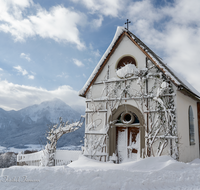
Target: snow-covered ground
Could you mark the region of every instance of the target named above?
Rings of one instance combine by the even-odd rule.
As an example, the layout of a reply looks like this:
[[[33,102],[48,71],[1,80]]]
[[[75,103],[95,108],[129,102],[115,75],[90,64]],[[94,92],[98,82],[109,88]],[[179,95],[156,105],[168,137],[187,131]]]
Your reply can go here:
[[[129,190],[135,189],[139,190],[148,189],[150,190],[155,189],[182,189],[180,190],[189,189],[200,189],[200,159],[197,159],[190,163],[184,163],[175,161],[168,156],[165,156],[153,158],[147,158],[142,160],[123,163],[121,164],[105,163],[92,160],[83,156],[80,156],[79,160],[75,161],[67,166],[47,167],[19,166],[15,166],[4,169],[0,169],[0,189],[5,190],[3,189],[9,190],[14,189],[25,190],[29,189],[36,190],[56,190],[54,189],[63,190],[108,190],[116,190],[120,189]]]

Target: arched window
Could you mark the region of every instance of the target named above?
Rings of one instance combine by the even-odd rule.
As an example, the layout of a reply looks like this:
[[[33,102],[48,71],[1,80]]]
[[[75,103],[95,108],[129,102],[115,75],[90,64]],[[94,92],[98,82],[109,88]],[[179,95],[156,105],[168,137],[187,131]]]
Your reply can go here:
[[[125,56],[123,57],[117,62],[116,67],[116,73],[118,77],[123,78],[128,78],[132,76],[138,72],[136,61],[133,57],[129,56]]]
[[[194,118],[193,113],[192,106],[189,106],[188,114],[189,118],[189,135],[190,145],[194,145],[195,144],[194,131]]]
[[[130,56],[126,56],[124,57],[118,62],[117,66],[117,70],[123,67],[127,64],[134,64],[136,67],[136,62],[134,58]]]

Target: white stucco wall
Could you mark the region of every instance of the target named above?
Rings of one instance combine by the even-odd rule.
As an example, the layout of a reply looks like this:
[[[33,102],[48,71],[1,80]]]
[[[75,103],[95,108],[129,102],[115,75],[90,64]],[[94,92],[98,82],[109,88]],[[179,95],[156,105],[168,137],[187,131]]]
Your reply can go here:
[[[199,158],[199,146],[198,131],[198,127],[197,108],[197,101],[196,101],[188,96],[185,95],[179,91],[177,91],[176,99],[177,115],[177,122],[179,141],[179,161],[188,162],[189,162],[195,159],[195,158]],[[188,112],[189,106],[192,106],[194,117],[194,121],[195,141],[195,145],[190,145],[189,136],[189,121]]]
[[[95,81],[95,82],[91,89],[87,92],[86,97],[86,99],[91,99],[105,98],[106,96],[106,90],[104,90],[105,86],[104,84],[95,84],[96,83],[103,81],[105,81],[107,75],[108,67],[109,65],[109,79],[121,79],[117,76],[116,71],[116,66],[119,60],[123,57],[127,55],[134,57],[136,61],[137,67],[140,69],[144,69],[146,66],[146,57],[136,45],[126,36],[125,36],[120,43],[111,56],[106,65],[101,72]],[[105,102],[88,102],[86,107],[90,110],[93,110],[92,106],[98,107],[99,103],[101,106],[100,110],[104,110],[108,109],[107,117],[104,116],[104,113],[98,113],[94,114],[88,113],[88,117],[86,125],[91,123],[91,121],[100,120],[101,118],[101,123],[98,128],[98,129],[95,130],[100,130],[104,128],[104,126],[107,122],[111,114],[109,109],[105,107]],[[128,101],[123,101],[120,103],[125,104],[129,104],[134,106],[137,107],[137,105],[135,101],[131,100],[126,100]],[[139,86],[135,83],[137,82],[136,80],[132,83],[132,87],[130,87],[134,90],[132,91],[139,90]],[[107,121],[103,121],[106,117]]]
[[[119,79],[116,73],[116,65],[120,58],[121,59],[123,56],[128,55],[129,55],[135,58],[138,68],[140,68],[141,69],[146,67],[146,57],[136,45],[126,36],[122,39],[122,40],[119,45],[114,52],[108,61],[106,65],[102,71],[97,78],[95,82],[99,82],[105,80],[105,78],[107,74],[107,69],[109,65],[109,78],[115,78]]]

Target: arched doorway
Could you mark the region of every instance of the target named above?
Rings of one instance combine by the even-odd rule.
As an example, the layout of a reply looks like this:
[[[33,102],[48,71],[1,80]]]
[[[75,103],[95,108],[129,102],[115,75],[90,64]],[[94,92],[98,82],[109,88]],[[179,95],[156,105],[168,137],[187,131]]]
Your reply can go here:
[[[129,105],[122,105],[117,108],[119,109],[114,110],[110,118],[109,118],[111,125],[108,133],[109,137],[109,155],[112,156],[114,152],[117,155],[118,159],[118,163],[122,162],[127,159],[136,160],[141,157],[142,157],[142,150],[144,150],[145,146],[145,139],[144,118],[142,114],[139,109],[133,106]]]

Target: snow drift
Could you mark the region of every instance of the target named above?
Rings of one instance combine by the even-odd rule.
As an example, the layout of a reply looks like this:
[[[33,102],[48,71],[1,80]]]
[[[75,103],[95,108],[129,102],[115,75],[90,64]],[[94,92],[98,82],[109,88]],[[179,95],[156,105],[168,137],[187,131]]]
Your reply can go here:
[[[51,190],[58,189],[68,189],[73,190],[77,189],[84,190],[98,190],[107,189],[111,190],[122,189],[126,190],[129,189],[141,189],[139,190],[149,189],[199,189],[200,185],[200,160],[197,159],[190,163],[184,163],[178,162],[167,156],[156,157],[152,158],[152,157],[137,161],[133,161],[120,164],[106,163],[100,162],[81,156],[78,160],[66,166],[46,167],[22,166],[16,166],[4,169],[0,169],[0,189],[7,189],[5,190],[16,189],[24,190],[31,189],[38,189],[43,190],[47,189]]]

